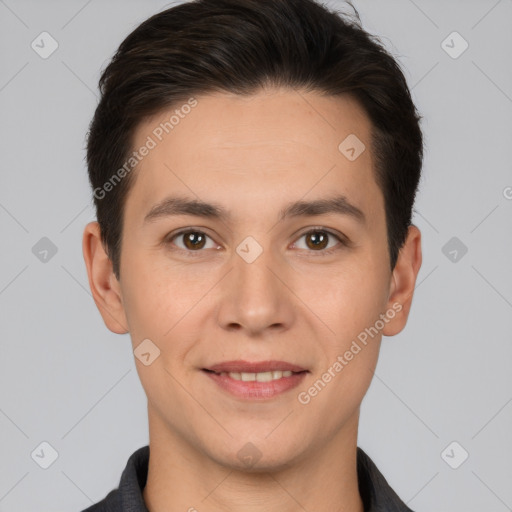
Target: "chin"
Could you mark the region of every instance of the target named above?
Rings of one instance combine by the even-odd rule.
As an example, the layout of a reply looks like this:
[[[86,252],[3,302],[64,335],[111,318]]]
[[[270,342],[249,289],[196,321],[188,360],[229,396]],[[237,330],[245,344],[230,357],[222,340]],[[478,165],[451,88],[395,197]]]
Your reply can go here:
[[[285,440],[276,439],[272,442],[265,439],[251,441],[247,440],[235,440],[231,439],[227,446],[210,452],[210,458],[220,465],[229,469],[249,473],[262,473],[277,472],[291,467],[300,457],[304,450],[298,448],[297,443],[292,443],[289,438]],[[234,450],[235,446],[240,446],[238,449]]]

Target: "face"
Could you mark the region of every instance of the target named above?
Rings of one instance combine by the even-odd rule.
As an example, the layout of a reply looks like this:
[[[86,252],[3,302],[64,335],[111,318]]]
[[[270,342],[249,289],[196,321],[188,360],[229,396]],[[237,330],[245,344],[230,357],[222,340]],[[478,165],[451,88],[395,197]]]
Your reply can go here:
[[[355,435],[360,404],[368,388],[378,357],[381,335],[398,333],[405,323],[414,279],[419,267],[418,247],[401,256],[394,275],[390,271],[383,195],[375,181],[370,143],[370,121],[355,101],[345,97],[334,98],[288,90],[272,90],[245,97],[223,94],[196,97],[197,102],[167,134],[160,127],[174,112],[163,112],[138,127],[133,147],[140,148],[151,138],[156,144],[137,166],[136,177],[125,206],[119,282],[109,274],[110,292],[94,294],[108,327],[116,332],[130,331],[134,351],[144,341],[150,364],[136,360],[137,370],[147,395],[151,435],[177,441],[210,460],[233,467],[270,468],[304,459],[338,439]]]

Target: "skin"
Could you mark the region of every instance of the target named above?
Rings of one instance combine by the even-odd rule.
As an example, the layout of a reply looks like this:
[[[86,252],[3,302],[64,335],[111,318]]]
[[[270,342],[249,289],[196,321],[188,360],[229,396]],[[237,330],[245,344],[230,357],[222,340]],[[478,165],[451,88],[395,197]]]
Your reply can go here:
[[[360,404],[370,384],[378,358],[382,334],[392,336],[404,329],[421,260],[421,232],[412,225],[394,270],[390,270],[383,196],[375,180],[370,145],[370,120],[356,102],[347,97],[329,97],[286,89],[268,89],[246,97],[220,93],[197,97],[198,105],[138,164],[135,183],[126,200],[119,282],[101,243],[98,223],[90,222],[84,230],[83,250],[93,297],[107,327],[115,333],[130,333],[134,349],[146,338],[160,348],[160,356],[147,366],[135,359],[139,376],[148,398],[150,453],[148,480],[143,495],[150,512],[197,509],[201,511],[284,511],[311,510],[364,512],[357,485],[356,452]],[[236,399],[219,388],[201,369],[223,361],[244,359],[248,361],[285,360],[310,370],[299,387],[264,401]],[[394,305],[402,307],[377,335],[306,405],[298,402],[298,393],[311,387],[363,331]],[[144,216],[157,203],[171,194],[218,204],[231,211],[232,219],[227,222],[193,216],[163,217],[144,224]],[[335,191],[364,212],[364,224],[349,216],[330,213],[312,217],[297,217],[278,222],[278,212],[290,202],[332,197]],[[367,147],[357,159],[350,162],[337,147],[350,134],[355,134]],[[254,238],[264,250],[254,262],[248,264],[235,250],[248,235]],[[316,249],[307,230],[318,227],[345,236],[350,242],[346,246],[330,235],[328,245]],[[191,249],[184,237],[170,238],[180,228],[193,228],[209,235],[202,249]],[[138,127],[133,147],[140,147],[158,124],[171,115],[164,111]],[[260,458],[249,469],[236,455],[249,441],[257,448]]]

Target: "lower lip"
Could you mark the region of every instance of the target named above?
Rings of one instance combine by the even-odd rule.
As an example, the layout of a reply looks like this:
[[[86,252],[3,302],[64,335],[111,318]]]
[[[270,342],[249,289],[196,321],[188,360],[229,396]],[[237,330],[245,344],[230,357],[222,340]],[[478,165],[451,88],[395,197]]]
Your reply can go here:
[[[247,381],[236,380],[231,378],[227,374],[222,376],[216,373],[202,370],[204,373],[223,389],[227,391],[238,398],[262,400],[268,399],[292,389],[299,385],[306,375],[306,371],[298,373],[293,373],[290,377],[285,377],[267,382]]]

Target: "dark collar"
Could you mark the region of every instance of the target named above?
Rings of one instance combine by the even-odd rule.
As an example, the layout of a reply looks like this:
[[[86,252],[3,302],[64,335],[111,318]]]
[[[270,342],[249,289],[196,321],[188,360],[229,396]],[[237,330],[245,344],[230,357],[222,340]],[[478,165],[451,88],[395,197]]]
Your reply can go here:
[[[120,479],[119,487],[110,492],[102,501],[88,508],[82,512],[148,512],[143,500],[142,491],[146,483],[147,477],[149,457],[149,446],[144,446],[135,451],[130,457]],[[363,502],[365,512],[413,512],[401,500],[389,485],[384,477],[370,458],[362,449],[357,447],[357,466],[359,489]]]

